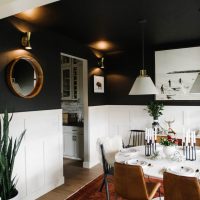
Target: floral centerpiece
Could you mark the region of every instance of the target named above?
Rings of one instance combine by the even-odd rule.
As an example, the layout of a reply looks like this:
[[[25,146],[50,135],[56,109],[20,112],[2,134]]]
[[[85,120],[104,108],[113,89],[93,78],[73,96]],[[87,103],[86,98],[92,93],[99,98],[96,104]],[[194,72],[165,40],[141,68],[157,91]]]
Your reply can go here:
[[[173,146],[178,144],[178,140],[175,138],[173,138],[169,135],[166,136],[168,137],[162,137],[160,143],[161,145],[166,146]]]
[[[170,157],[173,156],[176,151],[176,145],[178,144],[178,140],[175,138],[173,138],[169,135],[166,136],[168,137],[162,137],[160,143],[162,146],[163,144],[163,151],[166,156],[166,157]]]

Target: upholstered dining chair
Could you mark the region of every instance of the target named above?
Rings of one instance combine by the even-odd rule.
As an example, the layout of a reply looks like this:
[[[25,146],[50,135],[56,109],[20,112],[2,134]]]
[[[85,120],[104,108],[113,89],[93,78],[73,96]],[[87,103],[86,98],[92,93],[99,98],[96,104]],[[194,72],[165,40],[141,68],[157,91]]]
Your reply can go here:
[[[163,183],[164,185],[164,199],[167,200],[200,200],[200,185],[197,178],[195,177],[189,177],[176,175],[171,173],[165,172],[164,175]]]
[[[114,170],[115,154],[120,151],[123,147],[123,145],[122,138],[119,136],[109,137],[99,138],[97,141],[97,146],[100,156],[101,162],[103,166],[104,175],[103,176],[103,180],[99,192],[100,190],[100,193],[105,185],[106,193],[106,199],[109,200],[110,198],[109,193],[108,180],[109,176],[113,176],[114,174]]]
[[[130,165],[119,163],[116,162],[114,166],[114,183],[116,195],[116,200],[118,196],[119,196],[128,200],[151,200],[159,189],[160,189],[161,184],[159,183],[149,182],[145,182],[145,180],[142,167],[137,165]]]
[[[139,146],[144,145],[145,137],[145,131],[143,130],[130,130],[130,133],[128,145],[127,144],[126,148],[135,146]]]

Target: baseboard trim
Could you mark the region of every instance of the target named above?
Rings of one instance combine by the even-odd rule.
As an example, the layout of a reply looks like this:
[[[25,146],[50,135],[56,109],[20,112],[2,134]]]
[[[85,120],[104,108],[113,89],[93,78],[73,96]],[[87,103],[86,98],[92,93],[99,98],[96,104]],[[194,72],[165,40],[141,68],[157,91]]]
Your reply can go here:
[[[95,166],[101,162],[94,162],[84,161],[83,164],[83,168],[91,168]]]
[[[34,200],[42,196],[51,191],[57,187],[58,187],[64,184],[64,181],[65,179],[63,175],[62,178],[61,178],[56,182],[48,183],[45,187],[45,188],[29,195],[30,196],[26,196],[25,198],[22,199],[25,200]]]

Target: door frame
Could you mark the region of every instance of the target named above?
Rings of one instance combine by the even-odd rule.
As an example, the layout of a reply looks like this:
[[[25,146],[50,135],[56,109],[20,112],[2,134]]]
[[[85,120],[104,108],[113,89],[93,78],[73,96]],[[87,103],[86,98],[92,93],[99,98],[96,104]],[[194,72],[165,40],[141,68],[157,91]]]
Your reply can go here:
[[[83,75],[82,73],[83,87],[83,107],[84,125],[84,131],[83,135],[84,139],[84,159],[83,166],[84,168],[88,168],[89,154],[89,144],[88,127],[88,60],[68,54],[61,52],[60,55],[66,56],[77,59],[77,60],[81,60],[83,63],[82,69]]]

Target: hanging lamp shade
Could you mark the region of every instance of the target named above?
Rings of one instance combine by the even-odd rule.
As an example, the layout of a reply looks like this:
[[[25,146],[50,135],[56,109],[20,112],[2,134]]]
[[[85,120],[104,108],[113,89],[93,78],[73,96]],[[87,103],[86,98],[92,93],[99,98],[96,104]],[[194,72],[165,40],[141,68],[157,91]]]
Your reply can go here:
[[[144,19],[140,20],[139,21],[139,22],[142,26],[142,65],[143,63],[142,67],[143,67],[141,71],[140,69],[140,74],[136,79],[129,93],[129,95],[149,95],[158,94],[158,91],[155,86],[153,82],[150,77],[146,74],[146,70],[144,68],[144,25],[146,22],[146,20]]]
[[[129,95],[149,95],[158,94],[158,91],[150,77],[147,75],[146,74],[146,70],[140,70],[140,74],[136,79],[129,93]]]
[[[190,93],[200,93],[200,73],[199,73],[195,81],[194,82],[194,83],[190,91]]]

